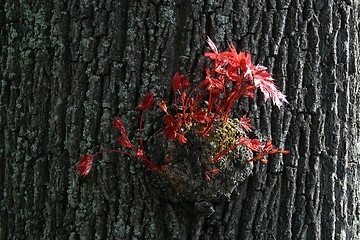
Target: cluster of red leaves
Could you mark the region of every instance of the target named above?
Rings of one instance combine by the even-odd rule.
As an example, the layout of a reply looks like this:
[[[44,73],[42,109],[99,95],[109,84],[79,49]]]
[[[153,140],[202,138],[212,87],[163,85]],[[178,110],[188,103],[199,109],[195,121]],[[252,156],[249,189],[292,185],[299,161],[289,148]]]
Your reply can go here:
[[[164,135],[171,140],[176,139],[182,144],[187,142],[185,134],[194,123],[200,123],[203,128],[197,132],[201,135],[207,135],[211,129],[215,121],[221,121],[226,122],[230,116],[230,112],[234,104],[241,98],[245,96],[254,97],[254,92],[258,88],[263,92],[265,101],[270,97],[278,107],[282,106],[283,102],[287,103],[286,96],[280,92],[275,85],[273,79],[264,66],[252,64],[250,53],[242,52],[238,53],[232,43],[229,44],[230,51],[223,52],[219,52],[212,41],[208,39],[208,43],[212,51],[203,54],[214,62],[212,69],[206,68],[206,77],[196,87],[192,88],[188,79],[183,75],[176,73],[173,78],[173,85],[174,97],[173,102],[176,112],[174,117],[167,110],[167,106],[165,101],[158,102],[158,106],[166,113],[164,120],[166,126],[164,131]],[[241,125],[245,130],[250,131],[252,127],[245,115],[241,120]]]
[[[206,39],[212,51],[203,54],[213,61],[212,67],[205,69],[206,77],[196,86],[192,87],[189,80],[184,75],[177,73],[173,76],[172,85],[174,96],[172,106],[174,106],[174,113],[168,110],[167,103],[163,100],[158,101],[157,105],[165,114],[164,120],[165,126],[163,133],[167,139],[177,141],[181,144],[186,144],[187,141],[186,134],[193,126],[197,126],[197,134],[204,136],[208,135],[215,122],[221,121],[226,122],[229,117],[234,104],[241,98],[246,96],[252,98],[256,89],[260,89],[264,96],[265,101],[271,98],[275,105],[280,108],[284,102],[287,103],[286,97],[275,85],[274,80],[271,75],[264,66],[252,64],[250,53],[241,52],[237,53],[236,49],[232,43],[229,44],[230,51],[220,52],[210,38]],[[154,93],[149,93],[143,98],[142,103],[136,108],[142,111],[140,119],[140,135],[139,146],[135,147],[130,141],[120,118],[116,120],[114,127],[119,130],[120,134],[116,141],[122,146],[132,152],[123,152],[115,150],[109,152],[117,152],[133,156],[142,160],[149,170],[164,170],[164,168],[157,166],[150,161],[145,153],[142,138],[142,125],[144,112],[152,106],[154,102]],[[289,151],[276,149],[272,144],[270,140],[263,142],[257,139],[250,139],[247,137],[241,137],[235,141],[233,145],[224,150],[220,146],[220,150],[214,158],[210,159],[210,163],[214,163],[233,149],[240,145],[244,145],[258,154],[247,161],[254,161],[259,160],[264,163],[266,163],[265,155],[277,153],[287,154]],[[88,174],[91,168],[93,160],[96,154],[83,156],[78,166],[78,172],[83,176]],[[250,119],[244,115],[240,120],[240,124],[243,129],[248,132],[252,131],[253,127],[250,123]],[[205,173],[206,179],[210,179],[209,174],[218,174],[218,169],[212,169]]]

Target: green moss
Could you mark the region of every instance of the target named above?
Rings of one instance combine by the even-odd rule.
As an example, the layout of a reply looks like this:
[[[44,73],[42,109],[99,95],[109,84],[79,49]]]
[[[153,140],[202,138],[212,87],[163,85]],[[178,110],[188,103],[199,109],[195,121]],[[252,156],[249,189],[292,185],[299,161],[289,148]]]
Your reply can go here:
[[[220,151],[224,151],[234,145],[239,138],[246,135],[245,134],[244,130],[241,128],[239,119],[236,118],[232,119],[228,119],[225,123],[220,121],[215,122],[213,127],[210,132],[208,136],[201,136],[202,141],[209,143],[209,154],[211,151],[212,155],[217,155]],[[226,161],[230,158],[227,156],[233,157],[240,154],[242,150],[243,146],[238,146],[230,151],[230,152],[219,159],[219,162]]]

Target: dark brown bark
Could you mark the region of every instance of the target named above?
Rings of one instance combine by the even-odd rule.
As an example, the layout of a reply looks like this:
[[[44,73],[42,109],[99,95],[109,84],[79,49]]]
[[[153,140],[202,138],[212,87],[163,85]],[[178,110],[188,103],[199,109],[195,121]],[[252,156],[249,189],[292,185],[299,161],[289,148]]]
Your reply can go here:
[[[0,239],[356,239],[360,238],[359,205],[359,60],[359,6],[357,1],[271,1],[241,1],[235,0],[213,1],[168,0],[160,1],[23,1],[3,0],[0,4],[0,78],[0,182],[2,189],[0,196]],[[249,113],[255,120],[255,127],[278,146],[290,150],[290,155],[273,157],[268,165],[256,163],[252,176],[232,194],[230,201],[216,202],[187,202],[173,203],[163,200],[147,181],[148,174],[137,160],[115,155],[107,155],[97,158],[89,176],[81,179],[76,172],[76,164],[83,153],[118,147],[114,143],[115,132],[111,128],[111,122],[120,114],[132,136],[136,133],[138,115],[133,109],[146,92],[153,90],[157,96],[170,97],[170,81],[174,72],[181,71],[192,76],[200,76],[204,63],[203,52],[207,50],[205,39],[206,34],[224,49],[227,41],[233,41],[237,48],[252,53],[254,62],[267,66],[292,105],[279,110],[259,97],[239,105],[239,111]]]

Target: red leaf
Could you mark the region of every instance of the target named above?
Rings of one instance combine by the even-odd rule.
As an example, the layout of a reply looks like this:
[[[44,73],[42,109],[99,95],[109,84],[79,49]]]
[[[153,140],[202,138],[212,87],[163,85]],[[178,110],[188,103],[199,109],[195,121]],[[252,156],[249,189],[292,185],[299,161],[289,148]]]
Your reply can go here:
[[[283,154],[288,154],[289,152],[289,150],[279,150],[278,152],[282,153]]]
[[[215,174],[215,175],[219,174],[219,170],[215,168],[215,169],[208,170],[207,173]]]
[[[168,114],[167,110],[167,106],[165,101],[163,100],[159,101],[158,100],[157,106],[158,104],[158,107],[162,110],[167,114]]]
[[[237,140],[238,142],[239,143],[244,145],[253,151],[258,152],[262,151],[263,148],[262,143],[259,139],[250,139],[247,137],[242,137]]]
[[[268,160],[263,158],[259,160],[264,164],[267,164],[268,162]]]
[[[201,82],[200,82],[199,86],[203,88],[203,87],[207,89],[208,91],[213,92],[213,91],[217,92],[221,92],[221,90],[225,87],[224,85],[224,81],[223,79],[219,80],[216,78],[212,77],[210,70],[207,67],[206,69],[206,73],[207,75],[205,79]]]
[[[232,42],[231,44],[230,42],[229,47],[231,52],[226,52],[222,54],[226,56],[229,58],[231,65],[237,68],[238,67],[240,67],[245,74],[245,76],[246,76],[252,64],[251,61],[251,57],[250,53],[240,52],[238,54]]]
[[[213,41],[208,37],[207,40],[207,42],[210,48],[213,52],[208,52],[204,53],[204,55],[212,60],[215,60],[215,65],[214,67],[216,72],[222,72],[223,66],[226,66],[224,65],[228,64],[228,60],[225,56],[221,55],[223,54],[223,52],[219,53],[217,48]]]
[[[164,118],[164,122],[168,125],[174,125],[175,123],[175,119],[170,115],[166,115]]]
[[[269,98],[271,98],[275,105],[279,108],[282,106],[283,102],[288,103],[287,99],[286,101],[286,97],[275,85],[274,80],[271,76],[271,74],[266,71],[267,68],[263,66],[259,65],[257,65],[253,70],[253,79],[255,86],[259,88],[263,92],[265,101]]]
[[[186,92],[182,92],[181,95],[181,100],[184,108],[186,96]]]
[[[172,82],[173,86],[173,90],[176,91],[181,88],[181,79],[182,75],[177,72],[173,77],[173,81]]]
[[[180,144],[186,144],[187,140],[184,134],[178,134],[178,140]]]
[[[204,174],[207,181],[210,182],[211,180],[210,176],[209,175],[205,173],[206,174]]]
[[[211,37],[207,37],[207,40],[206,40],[209,46],[213,52],[217,54],[218,52],[217,48],[215,44],[210,38]]]
[[[86,176],[90,171],[92,167],[93,162],[95,155],[83,155],[77,167],[77,170],[80,176]]]
[[[113,125],[113,127],[119,130],[122,136],[126,136],[127,137],[126,131],[123,123],[121,119],[122,118],[118,118]]]
[[[252,132],[253,127],[254,128],[249,122],[250,122],[250,118],[246,117],[246,113],[240,120],[240,124],[242,127],[243,128],[248,132]]]
[[[177,72],[173,77],[173,81],[172,82],[173,86],[173,90],[176,91],[182,88],[183,87],[184,89],[188,89],[190,87],[190,83],[189,82],[185,77],[185,76]]]
[[[189,89],[191,85],[189,81],[184,77],[181,84],[184,89]]]
[[[117,142],[122,146],[126,148],[132,149],[136,149],[135,148],[127,137],[119,137],[118,139],[117,137]]]
[[[210,182],[211,180],[210,174],[214,175],[218,175],[219,174],[219,170],[215,168],[216,169],[213,169],[205,171],[205,175],[204,173],[206,180]]]
[[[163,133],[165,136],[165,137],[170,139],[171,140],[175,139],[177,134],[176,132],[176,128],[172,125],[167,125],[169,126],[166,126],[163,132]]]
[[[205,123],[208,119],[206,112],[204,110],[200,109],[201,110],[197,110],[194,114],[193,112],[193,117],[195,121],[201,123]]]
[[[265,146],[263,147],[263,151],[265,151],[269,152],[273,150],[274,150],[274,146],[272,145],[272,141],[270,138],[268,141],[267,139]]]
[[[247,92],[244,94],[250,98],[254,98],[254,93],[252,92]]]
[[[114,127],[115,128],[119,130],[121,135],[117,140],[117,141],[120,145],[125,147],[128,148],[134,149],[134,147],[129,140],[128,136],[125,129],[124,125],[121,119],[122,118],[118,118],[113,125]]]
[[[146,94],[142,100],[141,106],[140,104],[136,109],[144,111],[145,110],[146,110],[151,107],[154,102],[154,93],[153,92]]]

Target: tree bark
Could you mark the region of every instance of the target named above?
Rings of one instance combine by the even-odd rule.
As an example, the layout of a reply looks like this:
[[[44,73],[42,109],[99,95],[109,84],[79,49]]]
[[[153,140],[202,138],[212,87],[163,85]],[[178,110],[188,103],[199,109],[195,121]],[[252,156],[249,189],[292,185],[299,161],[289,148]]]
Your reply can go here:
[[[295,0],[243,1],[234,0],[214,1],[167,0],[131,1],[122,0],[72,1],[31,1],[3,0],[0,4],[0,75],[1,79],[0,102],[0,165],[1,203],[0,239],[360,239],[359,134],[360,75],[359,1],[322,0],[316,1]],[[117,148],[114,139],[116,134],[110,125],[117,116],[121,116],[131,136],[136,135],[139,115],[134,109],[146,92],[154,91],[156,96],[170,99],[171,78],[177,70],[195,78],[201,75],[205,61],[202,54],[207,51],[206,36],[210,36],[224,50],[228,41],[232,41],[238,50],[251,52],[254,62],[267,66],[274,75],[279,87],[287,96],[290,105],[279,110],[259,96],[239,104],[239,112],[246,112],[253,117],[255,126],[264,137],[271,138],[276,146],[291,150],[289,155],[272,157],[267,165],[256,163],[252,175],[233,193],[229,201],[215,202],[185,202],[175,203],[164,200],[147,180],[148,174],[141,163],[134,159],[112,154],[97,157],[90,175],[81,179],[75,170],[81,154]],[[148,117],[146,129],[150,129],[156,118]]]

